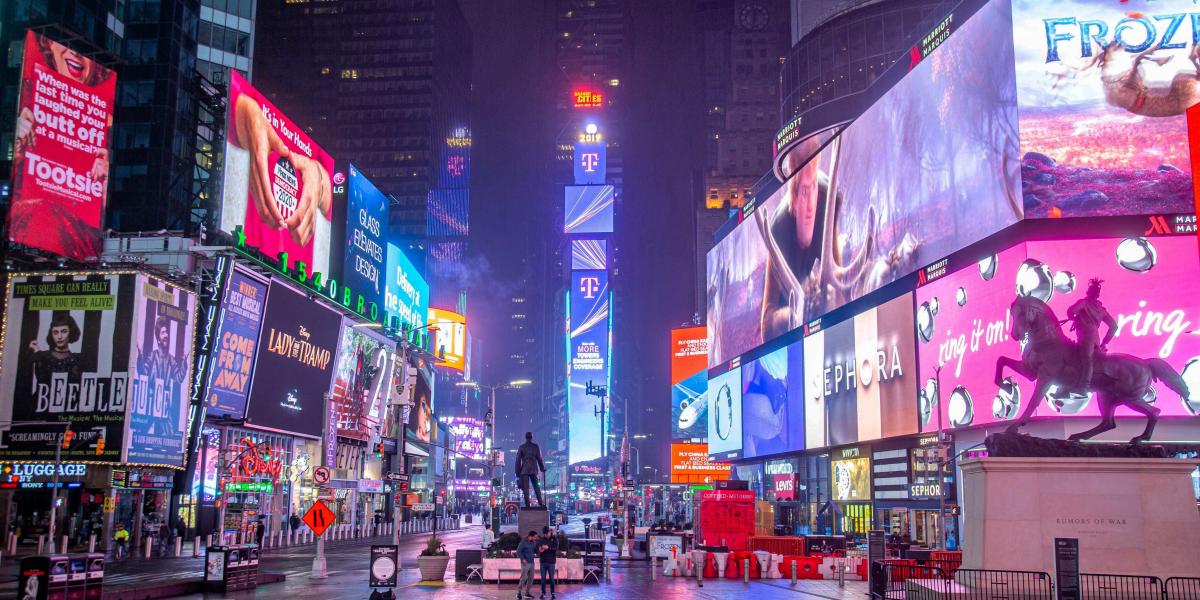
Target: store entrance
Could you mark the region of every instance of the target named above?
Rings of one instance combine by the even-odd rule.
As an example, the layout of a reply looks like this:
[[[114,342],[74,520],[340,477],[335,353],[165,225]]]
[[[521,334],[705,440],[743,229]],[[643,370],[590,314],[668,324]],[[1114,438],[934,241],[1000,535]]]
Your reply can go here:
[[[940,547],[941,536],[937,510],[914,510],[914,524],[913,537],[919,545],[930,547]]]

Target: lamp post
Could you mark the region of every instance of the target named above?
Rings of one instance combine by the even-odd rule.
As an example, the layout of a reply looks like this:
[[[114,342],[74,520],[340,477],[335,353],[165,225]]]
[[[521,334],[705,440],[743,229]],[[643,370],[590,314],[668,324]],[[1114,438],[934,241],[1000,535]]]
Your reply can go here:
[[[485,389],[489,391],[489,408],[485,417],[485,425],[489,430],[490,450],[488,456],[489,490],[489,517],[495,532],[499,533],[499,520],[496,516],[496,485],[495,481],[496,453],[496,428],[495,424],[496,408],[496,389],[517,389],[533,384],[530,379],[515,379],[505,384],[485,385],[475,381],[463,381],[456,384],[461,387],[470,387],[478,390]]]
[[[407,481],[404,456],[405,441],[402,405],[393,406],[397,435],[396,461],[393,467],[398,488],[402,477]],[[425,329],[431,333],[439,330],[435,322],[419,327],[404,331],[398,346],[398,352],[401,363],[404,367],[404,385],[407,385],[408,359],[406,354],[410,351],[422,351],[421,347],[410,342],[408,338],[412,333]],[[393,543],[399,546],[401,534],[401,507],[394,500],[392,504],[393,520]],[[394,494],[401,493],[397,490]]]

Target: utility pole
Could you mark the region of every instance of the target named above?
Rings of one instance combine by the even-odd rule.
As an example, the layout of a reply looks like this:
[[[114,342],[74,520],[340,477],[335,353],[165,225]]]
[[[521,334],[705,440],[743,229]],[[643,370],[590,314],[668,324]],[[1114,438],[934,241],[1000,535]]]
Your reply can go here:
[[[48,534],[49,549],[50,553],[55,553],[55,529],[57,514],[58,493],[59,479],[59,472],[61,468],[61,450],[70,445],[75,433],[71,431],[69,421],[61,436],[60,442],[55,447],[55,460],[52,478],[52,494],[49,518]],[[65,547],[60,550],[65,553],[67,549]]]

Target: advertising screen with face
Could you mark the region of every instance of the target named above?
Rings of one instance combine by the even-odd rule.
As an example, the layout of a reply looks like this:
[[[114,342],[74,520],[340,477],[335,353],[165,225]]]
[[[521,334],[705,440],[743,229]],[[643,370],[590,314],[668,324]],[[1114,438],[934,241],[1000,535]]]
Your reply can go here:
[[[719,459],[740,457],[743,439],[742,424],[742,391],[741,368],[739,367],[715,377],[709,380],[708,437],[708,453]]]
[[[808,376],[805,381],[805,404],[809,411],[806,417],[810,448],[848,444],[917,432],[916,387],[916,351],[914,339],[911,296],[906,294],[805,338],[805,358]]]
[[[388,199],[353,165],[349,165],[346,186],[347,213],[345,239],[343,274],[343,284],[364,297],[368,301],[383,309],[386,280],[388,225]]]
[[[246,416],[246,425],[311,437],[320,437],[324,426],[325,396],[329,391],[333,373],[341,323],[340,315],[282,284],[273,281],[269,290],[251,388],[251,396]]]
[[[804,447],[803,359],[800,344],[795,344],[742,364],[742,458],[748,458],[776,454]]]
[[[136,274],[111,274],[67,275],[47,274],[15,274],[10,277],[4,321],[4,348],[0,382],[0,422],[71,422],[77,443],[62,453],[62,459],[119,462],[123,460],[131,356],[134,350],[134,329],[138,281]],[[55,444],[46,442],[59,436],[63,427],[55,426],[14,426],[1,433],[0,456],[7,460],[55,461]],[[103,455],[95,456],[95,441],[102,436],[106,441]]]
[[[675,329],[671,331],[672,439],[679,440],[706,441],[707,435],[707,346],[706,326]]]
[[[1137,396],[1159,409],[1164,417],[1194,417],[1200,410],[1194,394],[1181,393],[1182,388],[1200,389],[1200,338],[1189,333],[1200,319],[1192,302],[1198,262],[1193,237],[1120,238],[1027,242],[981,260],[977,268],[965,268],[918,289],[917,326],[921,360],[921,430],[936,431],[939,425],[950,428],[1006,423],[1019,417],[1031,405],[1035,384],[1007,367],[996,385],[997,362],[1006,357],[1020,362],[1023,350],[1036,361],[1043,357],[1061,357],[1063,366],[1082,364],[1075,341],[1090,340],[1093,347],[1108,337],[1107,352],[1096,349],[1091,391],[1083,392],[1081,370],[1072,366],[1056,367],[1048,377],[1048,395],[1034,407],[1033,417],[1098,417],[1101,407],[1094,393],[1097,385],[1107,390],[1112,374],[1125,370],[1149,383],[1137,386]],[[1124,405],[1115,410],[1118,418],[1137,414]],[[941,364],[940,389],[933,369]],[[1023,344],[1012,338],[1014,330]]]
[[[79,260],[100,256],[102,244],[101,232],[107,196],[114,103],[117,79],[113,71],[54,41],[31,30],[26,33],[17,107],[18,111],[12,148],[12,186],[8,228],[10,241]]]
[[[613,214],[615,203],[614,187],[610,185],[590,185],[586,186],[564,186],[564,234],[596,234],[613,232]]]
[[[128,419],[129,429],[127,460],[131,462],[172,465],[180,467],[184,465],[192,365],[196,295],[184,289],[144,275],[139,275],[136,300],[134,355],[131,362],[132,383],[130,390]]]
[[[707,275],[710,367],[716,366],[1009,225],[1022,218],[1015,92],[1008,10],[998,1],[983,7],[818,154],[802,166],[784,165],[795,174],[708,254]],[[788,158],[813,156],[820,135],[793,148]]]
[[[413,407],[409,422],[409,429],[413,432],[415,439],[427,443],[431,442],[433,435],[433,415],[431,391],[424,377],[418,376],[414,392]]]
[[[832,496],[835,501],[871,501],[871,484],[870,461],[868,457],[834,459],[831,464],[831,475],[833,492]]]
[[[569,298],[569,338],[568,342],[569,396],[569,464],[596,459],[601,456],[602,442],[607,423],[602,424],[599,417],[601,397],[587,394],[588,383],[601,388],[608,386],[610,326],[609,310],[611,297],[607,271],[572,271],[571,276],[571,288]]]
[[[1194,17],[1197,5],[1191,0],[1055,0],[1011,0],[1016,54],[1025,212],[1030,217],[1049,217],[1191,212],[1193,208],[1192,177],[1188,146],[1186,109],[1200,101],[1200,66]]]
[[[245,412],[268,288],[266,284],[242,271],[235,269],[231,274],[220,309],[218,333],[206,404],[206,413],[216,416],[228,416],[240,420]]]
[[[299,127],[289,119],[234,70],[230,76],[230,96],[227,115],[223,193],[220,221],[221,230],[231,234],[241,226],[248,247],[257,248],[270,258],[286,251],[292,263],[305,263],[308,272],[330,273],[330,261],[333,159]]]
[[[346,318],[343,322],[330,397],[337,422],[338,435],[365,441],[372,439],[372,434],[377,432],[384,415],[392,378],[391,370],[394,366],[395,343],[368,330],[356,327],[352,320]]]

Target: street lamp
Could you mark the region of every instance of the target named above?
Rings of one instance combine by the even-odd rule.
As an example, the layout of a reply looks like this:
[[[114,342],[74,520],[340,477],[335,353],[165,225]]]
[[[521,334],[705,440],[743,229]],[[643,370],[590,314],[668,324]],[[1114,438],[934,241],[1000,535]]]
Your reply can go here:
[[[496,487],[495,483],[496,451],[496,428],[495,424],[496,408],[496,389],[517,389],[533,384],[530,379],[515,379],[505,384],[485,385],[475,381],[466,381],[456,382],[458,387],[469,387],[479,390],[485,389],[489,391],[489,409],[485,418],[485,423],[490,429],[491,451],[488,456],[489,466],[489,506],[491,510],[490,518],[495,531],[499,532],[499,521],[497,517],[495,494]]]

